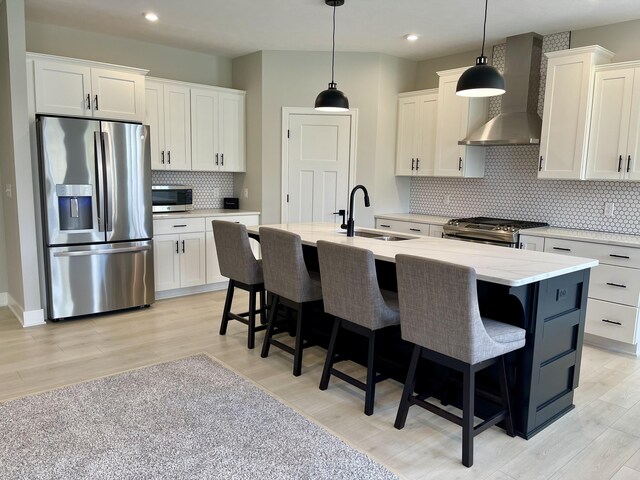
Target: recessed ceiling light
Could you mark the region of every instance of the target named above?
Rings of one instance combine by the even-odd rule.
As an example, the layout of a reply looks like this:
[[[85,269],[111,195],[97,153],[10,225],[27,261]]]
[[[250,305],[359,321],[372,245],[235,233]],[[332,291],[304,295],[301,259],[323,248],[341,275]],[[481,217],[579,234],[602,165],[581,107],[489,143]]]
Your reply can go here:
[[[145,19],[146,19],[151,22],[155,22],[158,21],[158,17],[159,18],[156,13],[150,12],[148,12],[143,14]]]
[[[419,37],[419,35],[417,34],[408,34],[403,37],[408,41],[412,42],[416,41]]]

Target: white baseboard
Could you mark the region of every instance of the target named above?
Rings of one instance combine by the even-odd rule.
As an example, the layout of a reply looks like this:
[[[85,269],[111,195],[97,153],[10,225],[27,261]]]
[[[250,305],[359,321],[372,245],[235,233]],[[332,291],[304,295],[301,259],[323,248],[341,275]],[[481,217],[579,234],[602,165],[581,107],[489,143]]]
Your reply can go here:
[[[3,307],[8,305],[8,296],[7,292],[0,292],[0,307]]]
[[[22,306],[13,299],[10,294],[7,294],[7,304],[9,308],[21,323],[24,328],[29,327],[46,324],[44,316],[44,310],[41,309],[25,311]]]
[[[640,354],[640,344],[629,344],[621,342],[590,334],[585,332],[584,337],[584,343],[605,349],[638,357]]]
[[[228,281],[224,281],[218,283],[201,285],[199,286],[155,292],[155,296],[156,300],[159,300],[195,294],[222,290],[226,289],[228,285]]]

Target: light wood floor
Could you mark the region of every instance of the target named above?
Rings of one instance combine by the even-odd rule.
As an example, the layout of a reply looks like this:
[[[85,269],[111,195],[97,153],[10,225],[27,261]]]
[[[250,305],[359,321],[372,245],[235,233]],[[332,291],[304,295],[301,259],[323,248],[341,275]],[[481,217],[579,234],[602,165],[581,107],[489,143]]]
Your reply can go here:
[[[259,346],[253,351],[246,350],[246,327],[232,321],[226,336],[217,335],[224,298],[224,291],[156,302],[151,308],[23,329],[7,309],[0,309],[0,401],[6,400],[204,351],[258,384],[303,414],[319,423],[403,477],[410,479],[613,479],[617,480],[640,479],[640,360],[588,347],[584,349],[581,384],[576,393],[576,409],[530,440],[513,439],[495,427],[478,436],[475,443],[475,464],[470,470],[460,464],[461,433],[459,428],[421,409],[411,408],[405,429],[399,431],[392,427],[402,386],[392,380],[379,384],[374,415],[367,418],[362,412],[364,394],[334,378],[326,392],[319,391],[318,386],[325,351],[315,346],[305,352],[303,376],[296,378],[291,375],[292,357],[274,348],[268,359],[260,359]],[[257,345],[261,344],[262,332],[257,335]],[[364,372],[358,365],[353,370]]]

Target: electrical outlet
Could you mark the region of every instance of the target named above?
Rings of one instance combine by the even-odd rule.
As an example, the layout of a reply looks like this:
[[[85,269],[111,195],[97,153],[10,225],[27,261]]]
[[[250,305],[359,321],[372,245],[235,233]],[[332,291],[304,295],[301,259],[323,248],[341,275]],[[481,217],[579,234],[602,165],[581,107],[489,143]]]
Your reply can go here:
[[[220,189],[219,187],[215,187],[214,186],[213,191],[214,198],[220,198]]]
[[[249,192],[248,188],[244,188],[243,195],[244,193],[244,198],[249,198]]]
[[[604,211],[605,218],[606,217],[613,217],[614,215],[614,210],[615,204],[612,202],[605,202]]]
[[[443,198],[443,201],[444,205],[449,205],[450,203],[450,196],[449,194],[445,194]]]

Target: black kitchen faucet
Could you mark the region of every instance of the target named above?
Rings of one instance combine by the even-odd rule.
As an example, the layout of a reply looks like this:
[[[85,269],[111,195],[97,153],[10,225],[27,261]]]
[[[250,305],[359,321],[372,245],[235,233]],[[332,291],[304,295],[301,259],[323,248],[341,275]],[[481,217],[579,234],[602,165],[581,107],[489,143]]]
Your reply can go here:
[[[353,216],[354,202],[354,197],[357,190],[360,189],[364,192],[364,201],[365,207],[369,207],[370,203],[369,196],[366,188],[362,185],[356,185],[352,190],[350,195],[349,212],[349,217],[347,223],[347,237],[353,237],[355,232],[355,225]]]

